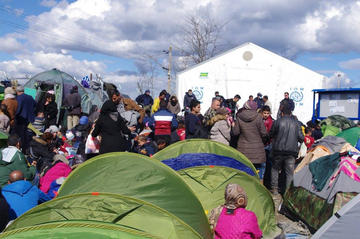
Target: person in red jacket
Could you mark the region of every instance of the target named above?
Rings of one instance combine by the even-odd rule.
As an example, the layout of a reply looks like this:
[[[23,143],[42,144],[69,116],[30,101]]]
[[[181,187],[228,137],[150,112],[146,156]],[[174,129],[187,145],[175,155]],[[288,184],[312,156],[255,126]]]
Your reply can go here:
[[[166,101],[162,100],[160,102],[160,109],[153,114],[149,122],[149,127],[153,129],[154,133],[154,139],[156,140],[160,138],[162,138],[166,140],[167,144],[171,143],[170,142],[170,138],[171,132],[178,128],[178,123],[175,116],[175,115],[168,110]]]
[[[264,186],[270,189],[271,173],[271,159],[270,155],[271,149],[271,141],[269,141],[265,143],[266,161],[265,170],[263,178],[263,182]],[[267,133],[271,132],[270,131],[274,120],[271,115],[271,110],[269,106],[265,105],[266,106],[263,106],[261,111],[263,120]]]
[[[310,127],[306,127],[305,129],[305,133],[304,142],[308,150],[309,149],[310,149],[312,145],[313,145],[315,140],[314,139],[311,135],[312,133],[312,131]]]

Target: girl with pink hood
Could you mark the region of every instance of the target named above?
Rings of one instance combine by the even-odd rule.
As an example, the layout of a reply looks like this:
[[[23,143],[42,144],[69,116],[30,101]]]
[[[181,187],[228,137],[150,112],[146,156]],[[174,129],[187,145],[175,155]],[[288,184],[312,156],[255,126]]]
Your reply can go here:
[[[237,238],[246,239],[260,239],[262,236],[262,232],[259,227],[256,215],[251,211],[245,209],[247,202],[247,197],[246,193],[242,187],[237,184],[227,184],[225,191],[225,204],[218,207],[212,210],[209,220],[211,226],[214,231],[214,239],[233,239]]]

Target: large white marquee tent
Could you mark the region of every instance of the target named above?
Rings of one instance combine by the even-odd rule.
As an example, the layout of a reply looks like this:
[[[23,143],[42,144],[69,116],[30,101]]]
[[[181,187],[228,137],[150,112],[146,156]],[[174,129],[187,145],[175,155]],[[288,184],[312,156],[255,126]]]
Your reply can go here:
[[[240,106],[248,99],[249,95],[253,95],[255,99],[257,93],[260,92],[264,95],[268,95],[269,100],[272,104],[273,117],[275,118],[279,107],[279,103],[284,97],[284,92],[289,92],[296,105],[294,113],[301,121],[305,122],[311,119],[313,102],[313,95],[312,90],[323,88],[324,76],[291,61],[252,43],[246,43],[178,73],[177,78],[177,92],[180,102],[183,102],[184,96],[188,89],[192,89],[197,98],[201,102],[202,114],[209,107],[215,91],[219,91],[225,98],[231,98],[238,93],[241,97]]]

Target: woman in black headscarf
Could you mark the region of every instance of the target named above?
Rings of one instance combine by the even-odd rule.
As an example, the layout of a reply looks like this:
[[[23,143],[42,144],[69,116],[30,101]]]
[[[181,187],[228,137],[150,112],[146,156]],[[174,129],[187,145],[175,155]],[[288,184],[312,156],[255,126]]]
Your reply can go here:
[[[131,133],[130,129],[126,125],[124,119],[120,115],[117,110],[117,104],[118,100],[116,95],[109,100],[104,103],[101,109],[99,118],[96,122],[95,127],[92,133],[92,137],[96,137],[99,135],[101,136],[101,140],[99,152],[101,154],[111,152],[119,152],[124,151],[128,148],[127,143],[123,135],[124,134],[129,134]],[[120,95],[117,96],[120,98]]]

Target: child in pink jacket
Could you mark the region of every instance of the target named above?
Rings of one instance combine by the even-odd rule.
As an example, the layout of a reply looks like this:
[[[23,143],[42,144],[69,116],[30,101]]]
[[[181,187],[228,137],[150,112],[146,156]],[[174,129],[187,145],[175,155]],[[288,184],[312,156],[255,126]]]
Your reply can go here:
[[[225,191],[225,204],[216,208],[212,210],[209,220],[212,227],[214,231],[214,239],[233,239],[237,238],[246,239],[260,239],[262,236],[262,232],[259,227],[255,213],[251,211],[245,209],[247,202],[247,196],[245,190],[237,184],[227,184]]]

